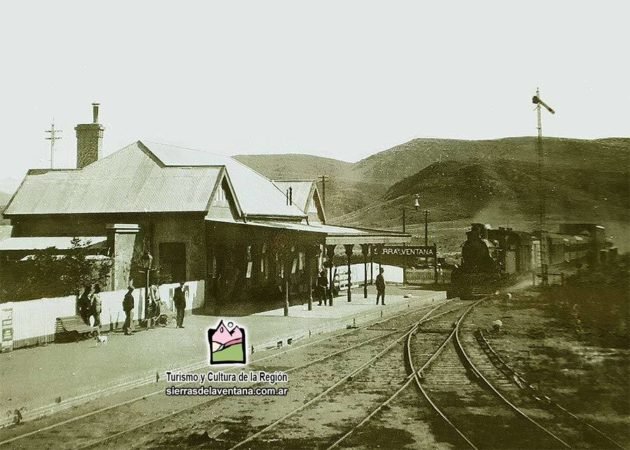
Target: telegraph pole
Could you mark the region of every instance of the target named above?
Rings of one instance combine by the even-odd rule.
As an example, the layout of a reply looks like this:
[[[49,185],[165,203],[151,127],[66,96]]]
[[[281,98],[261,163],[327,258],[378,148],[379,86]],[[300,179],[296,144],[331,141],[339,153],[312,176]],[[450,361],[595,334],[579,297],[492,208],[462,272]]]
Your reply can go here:
[[[548,110],[552,115],[556,112],[541,99],[539,90],[537,87],[536,94],[531,101],[536,105],[537,121],[537,144],[538,166],[539,202],[539,217],[540,239],[540,254],[541,276],[541,284],[544,286],[548,285],[548,273],[546,239],[544,235],[545,221],[545,211],[546,207],[545,190],[543,184],[544,154],[542,131],[542,116],[541,112],[543,107]]]
[[[62,130],[56,130],[54,123],[54,117],[53,119],[50,130],[45,130],[45,132],[51,134],[44,139],[50,140],[50,168],[53,169],[54,167],[54,146],[56,140],[62,139],[62,137],[57,135],[58,133],[62,133]]]

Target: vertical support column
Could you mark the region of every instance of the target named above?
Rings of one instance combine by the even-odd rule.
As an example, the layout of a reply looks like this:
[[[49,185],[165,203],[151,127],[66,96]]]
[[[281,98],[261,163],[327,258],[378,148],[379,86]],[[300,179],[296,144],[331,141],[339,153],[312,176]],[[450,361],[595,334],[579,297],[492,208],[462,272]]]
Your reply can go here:
[[[226,275],[225,270],[227,246],[220,244],[213,244],[213,249],[215,256],[217,266],[216,269],[216,276],[214,284],[215,299],[214,312],[215,315],[221,315],[221,311],[223,300],[225,297],[225,290],[227,289],[228,285],[225,279]]]
[[[346,244],[344,245],[345,249],[345,253],[347,257],[348,284],[347,289],[347,301],[351,303],[351,286],[352,282],[351,271],[351,260],[353,252],[353,249],[354,245],[352,244]]]
[[[367,298],[367,287],[368,283],[367,272],[367,260],[368,254],[370,249],[369,244],[361,244],[361,248],[364,259],[364,298]]]
[[[314,259],[318,256],[319,250],[319,246],[308,245],[305,249],[306,265],[305,269],[307,273],[308,283],[308,310],[311,311],[313,304],[313,269],[318,265],[314,264]]]
[[[284,274],[285,295],[284,310],[284,315],[285,317],[289,315],[290,295],[290,276],[292,265],[292,255],[291,248],[286,247],[282,249],[281,258],[281,262],[284,266],[283,274]]]
[[[371,243],[370,246],[370,284],[372,285],[374,282],[373,267],[374,269],[374,247]]]
[[[211,288],[212,276],[211,269],[213,254],[209,241],[208,236],[210,227],[207,221],[204,221],[204,246],[205,250],[204,265],[204,310],[209,303],[210,299]]]
[[[438,284],[438,278],[437,259],[437,247],[435,243],[434,243],[432,247],[433,256],[434,274],[434,284]]]
[[[125,289],[129,286],[130,281],[134,281],[138,284],[145,284],[140,280],[130,280],[130,275],[132,262],[136,245],[141,243],[138,239],[138,235],[141,227],[137,224],[107,224],[108,245],[111,250],[113,259],[114,260],[111,277],[112,281],[111,285],[113,290],[120,290]],[[138,314],[142,306],[142,302],[138,306]]]
[[[328,259],[329,275],[329,306],[333,306],[333,300],[334,296],[333,287],[333,261],[335,250],[336,245],[326,245],[326,254]]]
[[[382,267],[382,261],[383,249],[384,245],[382,244],[376,244],[376,251],[378,256],[379,256],[378,260],[379,270],[379,274]]]

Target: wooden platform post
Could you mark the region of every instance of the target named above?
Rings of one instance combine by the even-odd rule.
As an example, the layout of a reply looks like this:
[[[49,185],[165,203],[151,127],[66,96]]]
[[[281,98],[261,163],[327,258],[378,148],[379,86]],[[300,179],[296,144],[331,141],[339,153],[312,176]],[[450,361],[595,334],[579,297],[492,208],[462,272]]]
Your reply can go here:
[[[345,253],[347,257],[348,284],[347,289],[347,301],[351,303],[351,281],[352,283],[351,274],[351,260],[353,252],[353,249],[354,245],[352,244],[344,244],[345,249]]]
[[[367,272],[367,259],[369,252],[370,248],[369,244],[361,244],[361,248],[364,259],[364,298],[367,298],[367,287],[368,283]]]
[[[328,259],[329,271],[329,284],[328,288],[329,294],[329,306],[333,306],[333,300],[334,296],[333,287],[333,262],[335,250],[336,245],[326,245],[326,254]]]

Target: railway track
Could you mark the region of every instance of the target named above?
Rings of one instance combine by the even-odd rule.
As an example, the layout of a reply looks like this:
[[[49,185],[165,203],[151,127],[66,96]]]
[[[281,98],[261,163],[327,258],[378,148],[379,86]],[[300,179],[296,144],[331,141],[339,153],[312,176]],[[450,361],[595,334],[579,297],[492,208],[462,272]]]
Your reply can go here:
[[[102,408],[94,410],[40,427],[33,427],[29,430],[9,437],[0,442],[0,446],[15,448],[54,447],[68,448],[68,442],[77,448],[88,448],[108,445],[126,438],[141,430],[141,435],[146,435],[148,429],[156,429],[174,417],[185,415],[196,415],[198,411],[211,409],[212,404],[230,400],[222,397],[202,398],[187,397],[169,398],[168,402],[161,395],[164,391],[164,387],[158,390],[146,391],[137,397]],[[424,307],[402,313],[373,324],[329,336],[262,357],[251,362],[252,368],[264,370],[272,367],[276,370],[284,369],[288,373],[303,371],[309,367],[366,345],[383,339],[396,333],[392,328],[408,327],[414,320],[430,311],[441,307],[448,302],[443,302],[434,308]],[[307,361],[300,364],[293,363],[292,359]],[[324,350],[320,347],[328,343]],[[135,443],[138,439],[129,439]],[[275,362],[280,358],[282,363]],[[363,332],[361,337],[356,336]]]
[[[529,411],[544,410],[553,416],[545,425],[549,429],[553,429],[556,434],[564,436],[564,440],[569,442],[573,448],[621,449],[625,448],[621,444],[601,430],[582,419],[535,388],[520,374],[506,363],[490,344],[481,329],[477,329],[473,334],[478,345],[469,345],[469,356],[477,363],[480,370],[484,373],[485,377],[501,387],[501,391],[520,407],[525,408]]]
[[[569,445],[553,432],[541,425],[529,415],[500,394],[496,387],[485,378],[471,359],[460,335],[462,325],[467,314],[476,306],[477,302],[468,307],[455,319],[445,316],[442,321],[431,322],[429,327],[419,328],[408,334],[405,355],[405,362],[410,373],[406,381],[394,393],[327,448],[355,447],[386,432],[389,441],[400,433],[410,434],[409,439],[415,446],[434,447],[438,442],[427,439],[426,435],[435,435],[439,442],[445,441],[460,447],[474,448],[565,448]],[[426,401],[420,404],[407,388],[413,382]],[[400,417],[406,417],[409,423],[404,429],[400,429]],[[432,430],[427,430],[427,422],[434,422]],[[414,436],[409,432],[415,429],[419,430]],[[494,380],[506,384],[507,380]],[[439,416],[439,422],[435,422],[435,416]]]
[[[434,308],[410,313],[364,328],[346,336],[348,340],[342,342],[338,340],[333,344],[342,348],[332,353],[329,348],[311,347],[312,354],[299,353],[309,362],[293,369],[275,364],[256,367],[262,370],[284,370],[291,374],[290,395],[283,397],[262,398],[258,397],[238,397],[226,398],[220,405],[215,403],[209,408],[196,408],[177,415],[175,422],[171,423],[160,420],[149,428],[143,428],[144,435],[138,438],[128,431],[94,443],[89,447],[130,447],[134,448],[155,447],[171,448],[175,446],[203,444],[215,448],[278,448],[279,444],[272,431],[304,410],[313,406],[357,375],[375,360],[391,352],[391,348],[402,340],[400,336],[413,328],[418,323],[449,303],[444,302]],[[282,446],[288,445],[286,437],[282,436]],[[354,349],[360,349],[362,353],[352,356]],[[298,447],[297,440],[292,447]],[[310,439],[307,446],[312,447]]]
[[[455,314],[462,307],[461,305],[434,315],[427,314],[392,341],[381,347],[380,351],[354,369],[346,369],[346,374],[334,384],[329,386],[307,402],[293,409],[265,427],[239,441],[231,442],[230,449],[247,448],[265,449],[278,448],[279,443],[286,448],[316,448],[325,447],[338,432],[337,428],[346,428],[343,424],[360,420],[366,405],[378,404],[390,396],[391,391],[396,390],[400,384],[405,383],[410,377],[406,372],[402,357],[407,338],[422,324]],[[358,406],[354,409],[347,408],[341,400],[349,397]]]
[[[463,318],[475,307],[474,303],[454,325],[453,329],[446,342],[430,361],[420,368],[413,370],[416,385],[432,408],[459,440],[458,444],[474,449],[481,448],[571,448],[565,440],[540,422],[544,419],[540,412],[522,408],[512,402],[502,394],[496,384],[505,385],[506,380],[491,380],[484,376],[469,355],[469,348],[464,346],[464,340],[461,336]],[[413,357],[409,354],[409,361],[414,369]]]

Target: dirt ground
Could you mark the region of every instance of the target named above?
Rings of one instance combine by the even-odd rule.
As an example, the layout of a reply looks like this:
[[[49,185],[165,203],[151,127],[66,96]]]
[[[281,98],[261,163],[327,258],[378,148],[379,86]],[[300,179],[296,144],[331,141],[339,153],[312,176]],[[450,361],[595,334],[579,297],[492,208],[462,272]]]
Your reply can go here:
[[[630,446],[630,343],[627,326],[628,314],[627,264],[607,271],[583,273],[569,279],[566,286],[553,288],[542,292],[532,290],[512,293],[511,300],[504,297],[488,302],[471,317],[478,327],[487,330],[486,335],[490,343],[506,362],[522,374],[527,381],[556,402],[609,435],[626,447]],[[491,322],[499,318],[504,323],[500,332],[491,332]]]

